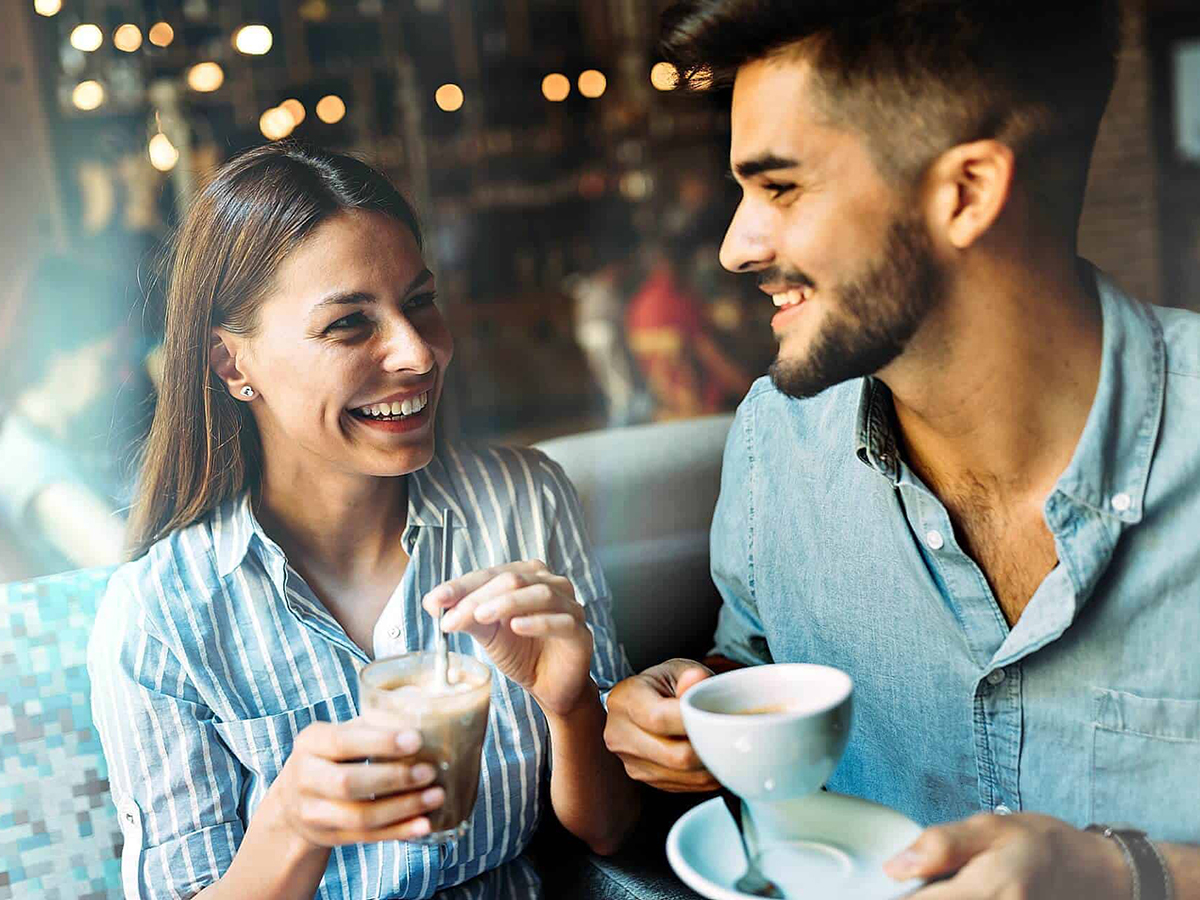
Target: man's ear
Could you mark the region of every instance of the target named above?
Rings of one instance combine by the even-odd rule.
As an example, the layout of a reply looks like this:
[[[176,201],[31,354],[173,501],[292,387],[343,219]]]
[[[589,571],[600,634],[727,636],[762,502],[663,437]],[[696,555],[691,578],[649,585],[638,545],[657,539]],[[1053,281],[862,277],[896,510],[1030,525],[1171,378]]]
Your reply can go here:
[[[999,141],[988,139],[955,146],[940,156],[931,167],[929,184],[932,189],[932,227],[954,248],[964,250],[976,243],[993,225],[1003,211],[1011,196],[1015,169],[1015,157],[1011,148]]]
[[[229,393],[236,399],[246,399],[241,393],[242,388],[249,384],[248,377],[238,368],[237,355],[239,348],[238,336],[219,328],[214,328],[210,333],[209,358],[210,367],[226,386]]]

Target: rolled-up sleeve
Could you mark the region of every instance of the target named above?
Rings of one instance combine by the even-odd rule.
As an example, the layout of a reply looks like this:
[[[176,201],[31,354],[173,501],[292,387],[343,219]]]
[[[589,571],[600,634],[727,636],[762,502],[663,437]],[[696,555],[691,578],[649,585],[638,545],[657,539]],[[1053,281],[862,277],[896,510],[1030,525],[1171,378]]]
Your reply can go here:
[[[593,635],[594,645],[591,674],[605,698],[615,684],[633,673],[623,650],[618,641],[612,616],[609,589],[586,531],[581,505],[576,490],[559,464],[542,455],[540,460],[543,498],[548,526],[546,563],[552,571],[569,579],[575,588],[577,598],[584,608],[587,624]]]
[[[752,455],[750,451],[753,393],[740,407],[728,435],[722,464],[721,487],[711,529],[710,550],[711,575],[722,599],[712,653],[748,665],[763,664],[773,662],[754,596],[753,546],[755,531]]]
[[[89,646],[88,667],[91,681],[93,715],[108,763],[110,784],[125,842],[122,857],[122,877],[126,898],[189,898],[218,879],[230,865],[244,833],[238,810],[244,778],[239,764],[216,735],[213,714],[203,703],[163,634],[147,614],[137,582],[128,565],[114,575],[100,609]]]

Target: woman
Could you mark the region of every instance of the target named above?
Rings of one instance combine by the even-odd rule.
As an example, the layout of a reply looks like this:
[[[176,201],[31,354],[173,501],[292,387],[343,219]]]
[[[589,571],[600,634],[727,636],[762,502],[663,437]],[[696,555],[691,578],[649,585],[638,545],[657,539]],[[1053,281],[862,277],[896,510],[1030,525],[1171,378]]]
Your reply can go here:
[[[635,817],[635,789],[601,741],[604,715],[598,694],[627,672],[614,637],[603,578],[583,535],[577,498],[559,467],[532,450],[435,449],[433,422],[452,349],[412,211],[386,179],[359,161],[331,153],[275,143],[244,154],[224,166],[196,199],[179,234],[167,306],[162,387],[131,524],[135,559],[114,574],[88,653],[95,714],[124,831],[123,875],[128,896],[230,898],[495,896],[536,894],[536,876],[518,858],[536,826],[545,792],[562,824],[600,852],[613,850]],[[357,672],[369,659],[433,646],[433,612],[443,608],[451,649],[488,660],[497,671],[477,809],[466,838],[430,847],[405,841],[429,832],[428,813],[444,799],[429,767],[404,763],[418,747],[419,734],[370,727],[357,717]],[[452,508],[453,581],[438,587],[443,511]]]

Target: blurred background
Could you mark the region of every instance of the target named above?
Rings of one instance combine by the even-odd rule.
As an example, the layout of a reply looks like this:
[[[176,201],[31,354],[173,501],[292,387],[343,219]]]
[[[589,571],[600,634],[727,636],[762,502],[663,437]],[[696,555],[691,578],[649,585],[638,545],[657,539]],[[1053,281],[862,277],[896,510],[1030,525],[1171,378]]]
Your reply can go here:
[[[153,410],[162,286],[157,276],[164,241],[211,169],[243,148],[288,137],[355,153],[388,173],[415,200],[425,229],[427,253],[457,345],[445,402],[445,427],[452,437],[526,443],[560,434],[731,410],[773,356],[769,302],[746,280],[722,272],[716,252],[738,194],[727,173],[728,99],[677,96],[671,69],[654,55],[661,0],[0,0],[0,265],[0,581],[118,560],[139,445]],[[1081,238],[1081,251],[1146,300],[1200,309],[1200,9],[1193,0],[1130,2],[1120,79],[1097,147]]]

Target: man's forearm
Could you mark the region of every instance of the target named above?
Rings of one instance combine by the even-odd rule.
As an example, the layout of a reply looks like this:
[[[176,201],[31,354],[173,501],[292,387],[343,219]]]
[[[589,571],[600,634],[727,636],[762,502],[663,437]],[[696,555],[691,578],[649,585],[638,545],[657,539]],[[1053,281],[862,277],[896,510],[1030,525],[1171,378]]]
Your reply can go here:
[[[547,716],[552,753],[551,802],[556,815],[565,828],[584,841],[597,853],[608,854],[616,851],[635,823],[640,810],[640,795],[636,785],[627,775],[619,759],[607,750],[604,741],[605,712],[593,685],[586,702],[580,709],[564,717]]]

